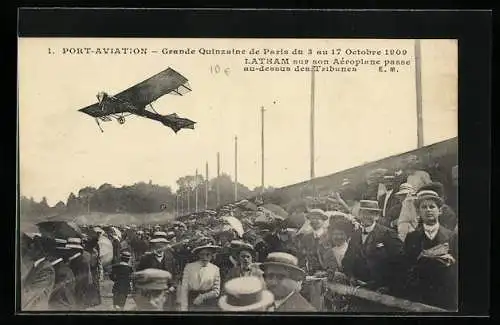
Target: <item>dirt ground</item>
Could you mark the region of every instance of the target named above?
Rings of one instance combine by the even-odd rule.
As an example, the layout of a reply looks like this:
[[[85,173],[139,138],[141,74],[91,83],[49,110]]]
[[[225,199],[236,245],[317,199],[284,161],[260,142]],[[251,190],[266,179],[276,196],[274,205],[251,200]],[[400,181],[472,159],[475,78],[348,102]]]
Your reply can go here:
[[[101,293],[102,301],[101,305],[86,309],[88,311],[113,311],[112,289],[113,283],[111,280],[108,279],[101,283]],[[124,307],[124,311],[134,311],[136,306],[133,299],[130,295],[127,298],[126,303]]]

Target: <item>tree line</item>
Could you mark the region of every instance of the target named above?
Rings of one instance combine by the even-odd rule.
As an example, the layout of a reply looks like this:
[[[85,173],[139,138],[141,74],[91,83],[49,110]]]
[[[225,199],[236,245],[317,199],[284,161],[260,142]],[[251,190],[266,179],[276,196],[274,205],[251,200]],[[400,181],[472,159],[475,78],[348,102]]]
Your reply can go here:
[[[20,201],[20,211],[22,216],[43,217],[66,214],[80,215],[93,212],[116,213],[152,213],[164,211],[172,213],[176,211],[183,212],[195,211],[196,197],[198,191],[198,209],[205,209],[206,193],[208,193],[208,200],[207,205],[209,209],[213,209],[220,205],[226,204],[234,201],[235,184],[229,175],[223,173],[217,177],[206,181],[202,175],[187,175],[179,178],[176,182],[178,189],[174,192],[170,186],[162,186],[148,182],[140,182],[130,185],[118,187],[105,183],[97,188],[89,186],[82,188],[76,193],[70,193],[66,202],[60,201],[51,207],[44,196],[39,203],[32,198],[21,196]],[[238,182],[238,199],[248,198],[258,196],[261,192],[261,188],[257,187],[252,190]],[[275,189],[269,187],[264,190],[269,192]],[[219,193],[219,201],[217,201],[217,188]]]

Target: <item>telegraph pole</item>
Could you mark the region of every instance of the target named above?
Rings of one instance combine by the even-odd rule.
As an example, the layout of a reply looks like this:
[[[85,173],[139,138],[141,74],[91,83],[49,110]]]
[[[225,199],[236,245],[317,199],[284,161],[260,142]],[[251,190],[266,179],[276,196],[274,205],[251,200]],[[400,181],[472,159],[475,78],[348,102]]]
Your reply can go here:
[[[195,212],[198,212],[198,169],[196,169],[195,176],[195,183],[194,181],[195,187]]]
[[[314,149],[315,141],[314,137],[315,135],[315,82],[315,76],[314,69],[312,69],[311,82],[311,95],[310,128],[310,178],[312,183],[313,189],[313,196],[317,195],[316,194],[316,190],[314,182],[315,174],[315,153]]]
[[[208,195],[209,191],[208,189],[209,183],[208,166],[208,161],[206,162],[205,175],[205,210],[209,209],[208,208]]]
[[[220,192],[219,188],[220,174],[220,154],[221,153],[217,152],[217,175],[216,190],[216,194],[217,208],[220,204]]]
[[[416,38],[415,43],[415,66],[416,88],[416,98],[417,120],[417,148],[423,147],[423,128],[422,105],[422,94],[421,71],[421,57],[420,40]]]
[[[239,137],[235,136],[235,174],[234,193],[234,201],[237,201],[238,197],[238,186],[237,188],[238,180],[238,167],[237,163],[238,161],[237,157],[238,151],[237,153],[238,147],[238,138]]]
[[[265,194],[264,193],[265,184],[264,179],[264,142],[264,113],[265,111],[264,106],[261,106],[261,195]]]
[[[190,195],[191,191],[189,187],[187,190],[187,214],[191,213],[190,212]]]

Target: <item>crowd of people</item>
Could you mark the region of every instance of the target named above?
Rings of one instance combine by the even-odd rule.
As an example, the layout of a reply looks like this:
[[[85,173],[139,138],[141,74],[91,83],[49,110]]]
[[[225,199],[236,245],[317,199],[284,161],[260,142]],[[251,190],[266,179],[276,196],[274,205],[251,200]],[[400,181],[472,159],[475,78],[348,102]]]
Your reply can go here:
[[[404,170],[384,171],[376,177],[369,177],[363,186],[352,186],[347,178],[336,191],[294,207],[290,214],[303,216],[305,221],[300,225],[290,222],[292,217],[281,216],[262,206],[258,207],[245,200],[214,210],[203,211],[162,225],[82,225],[80,236],[60,238],[46,234],[21,234],[21,310],[84,310],[102,304],[101,284],[108,279],[112,281],[113,310],[124,310],[127,299],[132,299],[137,310],[162,311],[286,312],[349,311],[349,299],[330,290],[314,290],[311,279],[322,279],[329,283],[339,283],[450,310],[457,310],[458,228],[458,210],[447,203],[445,185],[432,179],[427,171],[416,168],[416,162],[410,161]],[[322,296],[322,306],[315,303],[318,294]],[[454,178],[457,174],[456,167],[450,173]]]

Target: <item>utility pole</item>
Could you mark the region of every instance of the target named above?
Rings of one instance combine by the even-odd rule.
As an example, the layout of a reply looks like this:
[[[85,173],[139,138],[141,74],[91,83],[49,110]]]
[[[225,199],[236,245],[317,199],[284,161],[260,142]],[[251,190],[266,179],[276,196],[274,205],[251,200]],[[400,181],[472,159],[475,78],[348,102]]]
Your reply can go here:
[[[191,190],[189,187],[187,190],[187,214],[191,213],[190,212],[190,198]]]
[[[264,177],[264,151],[264,113],[265,111],[264,106],[261,106],[261,195],[265,194],[264,193],[265,184]]]
[[[422,105],[422,93],[421,70],[421,57],[420,40],[416,38],[415,43],[415,64],[416,98],[417,120],[417,148],[423,147],[423,128]]]
[[[220,154],[221,153],[217,152],[217,174],[216,191],[216,197],[217,207],[219,207],[220,203],[220,192],[219,188],[220,174]]]
[[[176,217],[179,217],[180,213],[179,215],[179,194],[176,194]]]
[[[194,187],[195,185],[195,212],[198,212],[198,169],[196,169],[195,176]]]
[[[237,188],[238,180],[238,164],[237,166],[238,158],[238,138],[239,137],[235,136],[235,173],[234,192],[234,201],[237,201],[238,199],[238,186]]]
[[[315,144],[315,90],[315,76],[314,69],[312,69],[311,80],[311,96],[310,119],[310,179],[312,186],[313,196],[316,196],[316,189],[314,181],[315,175],[315,152],[314,148]]]
[[[205,175],[205,210],[209,209],[208,208],[208,197],[209,189],[208,191],[209,183],[208,166],[208,161],[206,162]]]

